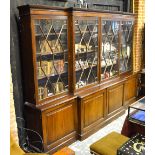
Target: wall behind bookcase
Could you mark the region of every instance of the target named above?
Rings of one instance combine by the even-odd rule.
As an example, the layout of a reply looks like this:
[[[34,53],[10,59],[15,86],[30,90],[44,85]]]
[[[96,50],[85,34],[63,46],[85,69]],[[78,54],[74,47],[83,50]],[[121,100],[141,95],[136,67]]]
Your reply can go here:
[[[13,88],[14,101],[15,107],[16,117],[20,117],[23,118],[23,104],[24,106],[23,97],[22,80],[21,71],[20,52],[20,45],[19,30],[18,17],[18,13],[17,6],[28,4],[38,4],[43,5],[58,6],[62,6],[62,8],[65,4],[65,2],[58,2],[50,0],[11,0],[10,3],[10,38],[11,36],[10,43],[10,60],[12,76]],[[126,9],[127,3],[128,0],[88,0],[89,3],[96,3],[103,2],[107,3],[109,2],[110,4],[113,3],[116,5],[120,5],[120,8],[123,9],[123,8]],[[18,121],[17,120],[17,124],[20,126],[22,126],[25,124]],[[22,139],[19,135],[19,143],[23,142],[22,141]],[[72,4],[68,2],[68,6],[72,6]],[[21,135],[22,135],[22,133],[18,134]]]

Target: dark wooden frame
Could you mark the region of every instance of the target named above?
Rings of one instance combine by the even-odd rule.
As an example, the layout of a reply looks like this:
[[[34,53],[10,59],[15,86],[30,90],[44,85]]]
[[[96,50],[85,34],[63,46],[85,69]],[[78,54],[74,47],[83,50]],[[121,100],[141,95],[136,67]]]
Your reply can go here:
[[[120,74],[116,77],[106,80],[101,81],[101,30],[102,32],[101,22],[102,18],[109,20],[115,20],[119,21],[130,20],[134,20],[133,14],[120,12],[114,12],[94,10],[89,10],[77,8],[67,8],[44,6],[27,5],[25,6],[18,7],[19,11],[21,27],[21,56],[23,80],[24,94],[24,100],[25,104],[24,113],[26,121],[26,127],[36,131],[42,136],[44,144],[44,152],[48,152],[52,153],[66,145],[68,145],[79,138],[81,141],[125,112],[125,107],[136,99],[136,86],[137,74],[134,74],[132,70],[123,74]],[[62,16],[68,19],[68,56],[69,66],[68,71],[69,87],[69,91],[38,101],[37,96],[38,91],[36,69],[36,57],[35,53],[36,49],[33,19],[47,19],[56,17],[61,18]],[[91,84],[80,89],[75,89],[75,26],[74,24],[75,18],[83,17],[89,19],[92,17],[98,17],[98,54],[98,77],[99,81],[95,84]],[[133,87],[133,91],[126,99],[125,95],[131,90],[127,83],[131,83]],[[117,101],[109,100],[113,97],[113,93],[118,93],[119,94]],[[53,126],[63,126],[62,130],[54,131]],[[64,128],[63,122],[65,122],[69,119]],[[95,97],[97,101],[93,101]],[[99,104],[101,108],[97,108]],[[109,106],[111,109],[107,110]],[[66,114],[67,118],[65,118]]]

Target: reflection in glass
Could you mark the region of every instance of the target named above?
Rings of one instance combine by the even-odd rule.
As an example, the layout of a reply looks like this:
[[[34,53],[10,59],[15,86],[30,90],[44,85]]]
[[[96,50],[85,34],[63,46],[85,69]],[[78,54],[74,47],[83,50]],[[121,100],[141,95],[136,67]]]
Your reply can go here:
[[[122,73],[127,71],[132,70],[132,56],[131,54],[132,50],[131,52],[132,48],[132,36],[133,26],[133,22],[131,21],[123,21],[121,25],[121,44],[120,59],[120,72]]]
[[[76,77],[76,88],[80,88],[97,81],[97,70],[98,52],[98,21],[96,18],[93,20],[76,20],[75,23],[75,49],[76,59],[75,63]]]
[[[38,20],[35,20],[35,26],[36,46],[36,52],[37,68],[38,88],[38,96],[39,100],[41,100],[53,95],[58,94],[67,90],[68,88],[68,58],[67,37],[67,20],[65,19],[42,19]]]
[[[101,60],[101,79],[107,79],[112,77],[118,74],[118,44],[119,26],[119,22],[115,21],[108,21],[102,20],[102,43]]]

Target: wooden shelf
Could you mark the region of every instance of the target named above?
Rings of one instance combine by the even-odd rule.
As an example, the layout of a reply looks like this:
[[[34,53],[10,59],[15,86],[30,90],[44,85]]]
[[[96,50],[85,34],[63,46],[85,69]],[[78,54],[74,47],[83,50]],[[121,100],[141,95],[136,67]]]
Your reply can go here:
[[[43,33],[45,34],[39,33],[41,34],[35,34],[36,37],[40,37],[45,35],[45,36],[49,35],[47,36],[55,36],[56,37],[60,35],[66,35],[68,33],[51,33],[47,34],[49,33]]]
[[[38,57],[39,56],[45,56],[59,54],[67,54],[68,50],[64,50],[64,53],[63,51],[61,52],[57,52],[51,53],[53,52],[41,53],[36,53]]]
[[[79,52],[76,53],[76,55],[84,54],[88,54],[97,52],[99,51],[90,50],[89,51]]]
[[[41,77],[39,77],[38,80],[38,84],[43,84],[48,80],[47,77],[45,76]],[[59,75],[57,74],[53,74],[55,75],[51,74],[47,76],[49,77],[48,78],[51,79],[51,77],[53,81],[56,81]],[[66,79],[67,78],[68,80],[68,72],[62,72],[61,75],[61,79],[65,78]]]
[[[64,60],[65,56],[67,60],[68,58],[68,52],[60,52],[58,53],[52,53],[54,54],[50,53],[46,53],[40,54],[39,53],[35,56],[37,56],[37,61],[41,61],[40,60],[42,61],[51,60],[55,61],[53,60]]]
[[[75,34],[79,34],[79,33],[83,35],[85,33],[92,33],[90,34],[98,33],[98,31],[84,31],[80,32],[79,30],[75,32]]]

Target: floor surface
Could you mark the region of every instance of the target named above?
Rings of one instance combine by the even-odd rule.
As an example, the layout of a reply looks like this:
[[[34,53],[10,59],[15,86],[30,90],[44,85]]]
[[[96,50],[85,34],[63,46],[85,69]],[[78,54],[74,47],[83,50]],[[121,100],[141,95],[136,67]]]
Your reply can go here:
[[[126,113],[117,119],[101,129],[97,132],[86,139],[82,141],[77,141],[69,146],[72,150],[74,150],[76,155],[91,155],[89,150],[89,146],[93,143],[95,142],[109,133],[113,131],[115,131],[119,133],[121,133],[121,131],[126,115],[127,117],[127,111]]]

